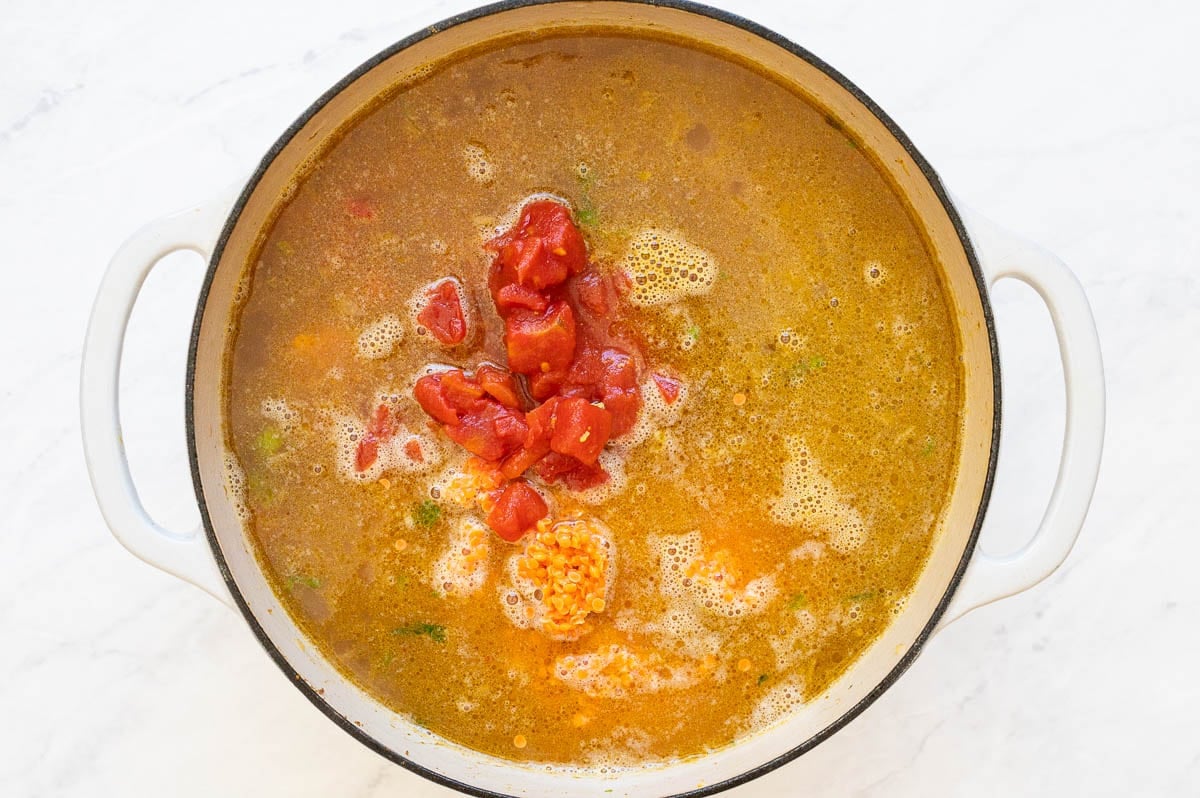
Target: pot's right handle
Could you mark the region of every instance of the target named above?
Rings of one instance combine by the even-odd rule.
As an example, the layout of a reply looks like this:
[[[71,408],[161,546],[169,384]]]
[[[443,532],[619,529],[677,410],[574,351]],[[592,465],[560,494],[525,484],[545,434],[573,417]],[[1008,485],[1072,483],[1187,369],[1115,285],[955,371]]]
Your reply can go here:
[[[1003,557],[992,557],[977,549],[961,584],[935,632],[978,607],[1028,589],[1049,576],[1064,561],[1075,542],[1086,515],[1098,477],[1105,426],[1105,388],[1100,346],[1092,311],[1080,282],[1061,260],[1045,250],[1006,231],[984,217],[956,203],[967,227],[989,286],[1009,277],[1026,283],[1038,293],[1048,307],[1059,344],[1064,375],[1066,399],[1065,429],[1060,463],[1054,488],[1037,532],[1021,550]]]
[[[104,519],[119,542],[144,561],[197,586],[232,607],[233,601],[200,528],[181,534],[157,525],[142,505],[131,476],[123,442],[119,411],[119,373],[127,324],[140,289],[152,268],[166,255],[179,250],[190,250],[210,258],[217,234],[232,202],[225,197],[209,205],[198,207],[155,221],[133,234],[115,254],[100,285],[90,317],[82,355],[80,397],[82,435],[86,462],[96,499]]]

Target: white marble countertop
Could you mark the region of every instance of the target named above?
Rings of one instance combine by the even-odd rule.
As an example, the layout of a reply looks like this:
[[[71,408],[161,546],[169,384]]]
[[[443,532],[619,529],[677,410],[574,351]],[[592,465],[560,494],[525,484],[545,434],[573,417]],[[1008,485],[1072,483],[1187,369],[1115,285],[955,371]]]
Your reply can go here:
[[[1197,404],[1200,327],[1200,50],[1194,41],[1200,18],[1193,3],[1082,2],[752,3],[725,0],[717,4],[755,18],[811,49],[858,83],[898,121],[958,195],[991,217],[1058,252],[1076,271],[1092,299],[1108,364],[1109,421],[1106,455],[1094,504],[1076,549],[1058,573],[1027,593],[977,611],[934,639],[912,669],[859,719],[800,760],[735,793],[740,796],[1177,795],[1200,794],[1200,604],[1194,575],[1200,562],[1200,415]],[[16,2],[0,15],[0,236],[7,289],[0,293],[0,356],[5,376],[0,397],[0,567],[0,796],[428,796],[449,794],[374,755],[331,724],[282,678],[239,617],[197,590],[138,562],[110,537],[92,498],[81,454],[76,393],[80,350],[88,310],[107,260],[126,236],[145,221],[207,198],[246,174],[281,130],[326,87],[376,51],[421,26],[470,7],[471,2],[114,2]],[[180,529],[198,521],[185,460],[182,397],[184,356],[202,264],[194,256],[174,255],[150,276],[131,326],[122,387],[127,439],[137,481],[154,515]],[[1013,549],[1031,534],[1052,484],[1063,423],[1061,374],[1048,315],[1031,290],[1004,282],[995,295],[1004,371],[1005,423],[1001,462],[983,544],[992,553]]]

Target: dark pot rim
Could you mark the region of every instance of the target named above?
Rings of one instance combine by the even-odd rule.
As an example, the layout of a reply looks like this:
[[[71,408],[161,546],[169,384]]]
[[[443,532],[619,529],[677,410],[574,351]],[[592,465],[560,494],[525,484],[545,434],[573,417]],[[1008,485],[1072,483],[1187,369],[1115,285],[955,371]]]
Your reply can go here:
[[[672,8],[704,16],[742,29],[776,45],[816,67],[850,93],[879,120],[908,153],[928,181],[952,223],[965,252],[979,292],[989,343],[992,365],[994,405],[990,451],[980,505],[964,552],[942,597],[917,638],[888,674],[866,695],[829,725],[784,753],[728,779],[671,796],[675,798],[702,798],[742,785],[776,769],[806,753],[852,721],[885,692],[912,665],[944,613],[958,587],[976,547],[993,486],[1000,437],[1001,390],[997,339],[986,281],[964,225],[939,176],[895,122],[855,84],[811,52],[771,30],[735,14],[687,0],[581,0],[585,2],[616,2]],[[297,689],[332,722],[377,754],[435,783],[480,798],[516,798],[508,794],[480,788],[422,766],[379,742],[335,709],[300,676],[266,634],[234,581],[211,522],[201,480],[194,421],[194,385],[200,332],[210,288],[226,244],[250,196],[272,162],[297,133],[329,101],[365,73],[397,53],[444,30],[479,18],[520,8],[574,0],[503,0],[459,14],[424,28],[386,48],[355,68],[307,108],[281,135],[263,157],[232,208],[214,248],[200,292],[189,347],[186,378],[185,411],[188,448],[193,484],[207,539],[222,576],[241,613],[261,645]]]

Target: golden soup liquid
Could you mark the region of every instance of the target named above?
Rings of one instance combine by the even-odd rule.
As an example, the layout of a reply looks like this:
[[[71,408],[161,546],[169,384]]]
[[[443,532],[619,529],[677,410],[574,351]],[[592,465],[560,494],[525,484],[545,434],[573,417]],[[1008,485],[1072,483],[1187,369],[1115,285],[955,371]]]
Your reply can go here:
[[[227,366],[229,444],[257,554],[289,612],[337,668],[384,704],[437,734],[483,752],[516,760],[613,766],[701,754],[745,736],[820,693],[860,656],[898,612],[924,563],[956,469],[963,380],[956,326],[938,271],[911,212],[865,151],[809,100],[749,67],[690,45],[617,33],[512,41],[444,64],[379,101],[305,172],[261,238]],[[548,193],[571,204],[597,271],[631,278],[624,316],[641,342],[646,369],[680,377],[684,393],[670,405],[645,381],[638,427],[605,447],[610,483],[583,493],[530,480],[548,499],[553,520],[577,519],[604,565],[605,590],[578,639],[556,639],[529,619],[545,597],[520,586],[520,561],[536,536],[506,544],[484,526],[463,450],[434,428],[412,398],[413,383],[432,364],[504,363],[503,327],[485,287],[490,256],[481,247],[531,196]],[[431,280],[458,278],[471,306],[469,346],[443,347],[416,322],[411,302]],[[391,402],[421,460],[383,458],[361,473],[354,466],[354,445],[379,402]],[[668,270],[682,263],[696,279]]]

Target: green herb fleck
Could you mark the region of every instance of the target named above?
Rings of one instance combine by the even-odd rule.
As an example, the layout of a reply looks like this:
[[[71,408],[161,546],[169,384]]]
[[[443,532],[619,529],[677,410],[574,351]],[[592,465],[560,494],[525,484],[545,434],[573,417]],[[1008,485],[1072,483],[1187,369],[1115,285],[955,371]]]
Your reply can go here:
[[[402,636],[428,636],[432,641],[443,644],[446,640],[446,630],[444,626],[425,622],[417,622],[391,630],[393,635]]]
[[[877,597],[877,593],[874,591],[866,591],[848,596],[846,600],[851,603],[858,602],[863,602],[872,600]]]
[[[787,609],[795,611],[802,609],[807,606],[808,600],[803,592],[799,592],[790,599],[787,604]]]
[[[290,586],[294,588],[298,585],[303,585],[313,589],[318,589],[321,585],[321,581],[317,577],[305,574],[294,574],[289,579]]]
[[[758,685],[761,685],[768,680],[769,676],[766,672],[759,675],[757,682]]]
[[[927,436],[923,444],[921,451],[921,457],[929,457],[932,453],[935,446],[935,442],[931,436]]]
[[[694,324],[687,327],[685,331],[686,336],[694,342],[698,340],[700,335],[700,327]]]
[[[275,425],[267,425],[260,433],[255,441],[255,445],[258,451],[264,455],[270,456],[277,453],[282,447],[283,443],[283,439],[281,431]]]
[[[581,225],[588,226],[592,226],[596,224],[598,215],[594,208],[590,207],[582,207],[576,214],[576,221]]]
[[[414,506],[412,513],[412,520],[418,527],[427,528],[433,527],[439,520],[441,513],[441,507],[435,502],[430,500],[426,500]]]
[[[812,355],[810,356],[802,356],[790,367],[791,377],[793,382],[801,382],[808,373],[824,369],[827,364],[825,359],[820,355]]]

